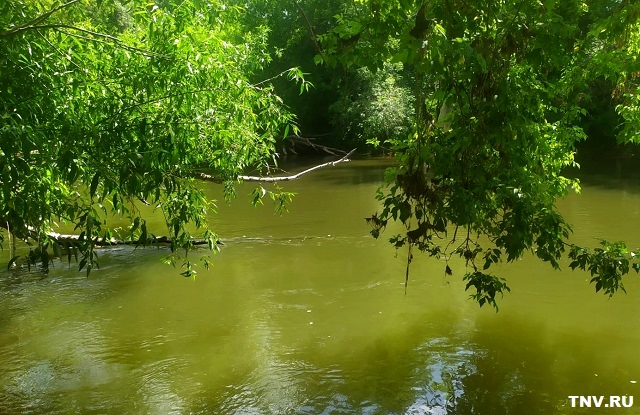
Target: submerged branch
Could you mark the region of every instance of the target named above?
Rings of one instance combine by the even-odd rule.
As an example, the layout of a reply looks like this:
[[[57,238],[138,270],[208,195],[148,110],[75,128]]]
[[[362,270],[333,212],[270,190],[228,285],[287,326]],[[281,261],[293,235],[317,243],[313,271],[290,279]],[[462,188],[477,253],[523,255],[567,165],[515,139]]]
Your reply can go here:
[[[91,239],[95,246],[102,247],[120,245],[148,245],[171,244],[172,240],[166,236],[155,236],[143,243],[138,240],[126,240],[113,238],[104,238],[98,237]],[[59,243],[73,243],[86,241],[86,239],[80,240],[80,235],[65,234],[61,234],[54,232],[50,232],[46,235],[53,241]],[[191,239],[190,242],[193,245],[205,245],[209,244],[209,241],[204,239]],[[218,244],[222,245],[222,241],[217,241]]]
[[[321,150],[329,154],[336,156],[340,153],[344,154],[348,153],[346,151],[332,147],[327,146],[316,143],[313,141],[318,137],[304,137],[297,135],[289,135],[284,139],[291,143],[291,147],[289,149],[290,153],[297,154],[295,148],[296,144],[300,144],[311,148],[314,150]],[[287,147],[285,146],[282,150],[285,155],[287,155]]]

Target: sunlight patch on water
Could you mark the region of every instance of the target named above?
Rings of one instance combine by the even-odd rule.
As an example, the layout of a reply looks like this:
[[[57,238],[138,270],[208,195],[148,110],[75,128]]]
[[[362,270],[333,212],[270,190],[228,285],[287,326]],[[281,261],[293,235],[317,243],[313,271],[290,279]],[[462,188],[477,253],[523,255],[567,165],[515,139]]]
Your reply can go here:
[[[183,359],[175,358],[167,358],[165,359],[153,361],[134,370],[132,374],[136,379],[139,379],[136,392],[141,399],[142,407],[141,412],[152,415],[177,414],[184,414],[188,406],[180,394],[180,390],[185,387],[196,387],[198,386],[190,383],[183,385],[176,385],[180,378],[175,375],[183,371],[187,364]]]

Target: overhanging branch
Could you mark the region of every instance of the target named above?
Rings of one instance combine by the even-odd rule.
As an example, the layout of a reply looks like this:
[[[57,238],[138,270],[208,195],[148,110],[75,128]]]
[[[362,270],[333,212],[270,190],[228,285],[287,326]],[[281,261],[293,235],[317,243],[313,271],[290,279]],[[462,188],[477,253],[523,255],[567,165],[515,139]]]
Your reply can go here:
[[[169,56],[160,54],[147,50],[138,48],[127,44],[117,37],[107,34],[98,32],[67,24],[55,23],[57,24],[50,24],[32,25],[21,28],[21,32],[29,29],[38,30],[56,30],[66,35],[91,42],[106,43],[117,46],[119,48],[150,57],[156,57],[164,59],[169,59]],[[75,33],[71,33],[74,31],[90,36],[85,36]],[[0,33],[0,38],[3,38],[3,33]]]

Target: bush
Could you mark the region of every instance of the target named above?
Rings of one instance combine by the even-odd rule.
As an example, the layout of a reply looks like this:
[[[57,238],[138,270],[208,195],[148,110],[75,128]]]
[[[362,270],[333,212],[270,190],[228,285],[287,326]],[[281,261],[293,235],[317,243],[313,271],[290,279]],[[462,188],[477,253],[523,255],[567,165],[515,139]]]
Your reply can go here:
[[[345,141],[356,144],[361,144],[369,140],[383,142],[390,139],[406,137],[412,129],[413,109],[414,97],[409,88],[402,86],[403,78],[401,74],[403,68],[401,64],[392,65],[386,64],[382,69],[374,73],[366,68],[357,69],[348,83],[341,89],[340,98],[330,108],[330,116],[332,124],[337,131],[338,136]]]

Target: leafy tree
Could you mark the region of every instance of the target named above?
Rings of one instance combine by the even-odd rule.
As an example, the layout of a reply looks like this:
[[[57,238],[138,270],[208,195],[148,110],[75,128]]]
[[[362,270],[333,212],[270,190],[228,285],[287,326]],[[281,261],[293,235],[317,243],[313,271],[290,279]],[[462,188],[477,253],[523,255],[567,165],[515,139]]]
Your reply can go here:
[[[39,241],[32,254],[48,264],[48,246],[58,253],[61,247],[47,236],[56,222],[70,222],[81,235],[77,243],[71,244],[68,255],[79,257],[79,266],[89,272],[96,263],[95,243],[98,237],[110,238],[114,231],[107,222],[107,216],[120,216],[132,223],[122,236],[146,245],[153,237],[138,206],[149,204],[164,215],[171,242],[172,262],[180,249],[190,250],[195,233],[202,236],[214,250],[218,237],[207,227],[206,212],[215,208],[198,187],[194,175],[199,167],[209,168],[216,177],[230,185],[246,167],[260,167],[273,160],[275,140],[294,119],[268,82],[249,81],[253,73],[262,69],[266,59],[266,29],[242,26],[242,10],[217,0],[99,2],[72,0],[62,4],[50,1],[15,0],[0,3],[0,225],[18,238]],[[184,275],[194,275],[193,263],[186,259]],[[302,79],[299,70],[283,71],[292,78]]]
[[[246,7],[245,20],[246,27],[264,27],[268,32],[268,46],[273,52],[262,73],[277,73],[291,66],[298,66],[304,69],[314,87],[304,94],[300,94],[299,88],[282,80],[275,82],[276,89],[295,112],[304,135],[318,135],[319,140],[329,145],[344,146],[364,145],[367,137],[378,137],[383,140],[396,134],[405,135],[405,129],[410,126],[412,113],[411,94],[404,85],[402,65],[388,64],[382,72],[376,74],[366,69],[354,67],[347,68],[325,65],[313,66],[314,54],[316,63],[320,63],[331,56],[325,56],[316,35],[326,31],[331,27],[333,18],[345,2],[335,0],[329,1],[307,0],[286,1],[274,0],[238,0],[236,4]],[[346,51],[349,47],[348,42],[343,42],[339,46]]]
[[[407,230],[389,239],[397,248],[408,246],[407,279],[414,249],[448,260],[453,254],[464,258],[469,269],[463,277],[478,303],[496,306],[496,296],[509,290],[505,279],[492,274],[489,270],[494,263],[517,260],[528,251],[557,268],[565,252],[573,260],[569,267],[590,270],[596,289],[610,295],[623,287],[621,279],[630,269],[640,270],[636,252],[630,252],[623,243],[602,243],[602,247],[593,251],[568,243],[571,228],[555,208],[555,201],[572,189],[579,190],[579,182],[562,175],[566,167],[574,166],[575,145],[586,137],[579,123],[587,115],[591,79],[606,78],[615,87],[610,92],[617,100],[616,110],[625,122],[618,139],[624,142],[639,142],[640,103],[636,90],[640,76],[640,3],[611,0],[583,0],[533,2],[518,0],[484,0],[471,2],[454,0],[362,0],[346,3],[332,30],[320,37],[328,63],[382,69],[387,62],[401,62],[415,73],[416,129],[410,136],[388,141],[398,156],[400,166],[387,172],[388,185],[377,194],[384,208],[369,219],[376,238],[390,221],[400,221]],[[447,262],[444,273],[453,273]]]
[[[261,27],[268,32],[267,49],[271,55],[262,71],[258,71],[254,76],[268,77],[271,73],[278,73],[293,66],[299,67],[308,75],[308,79],[314,86],[302,95],[299,87],[281,79],[274,81],[274,87],[296,114],[301,130],[306,134],[322,134],[330,132],[328,113],[328,106],[335,101],[337,96],[336,89],[338,82],[343,75],[340,69],[314,65],[314,56],[320,51],[316,35],[329,29],[332,21],[332,16],[339,11],[342,0],[298,0],[292,1],[270,0],[234,0],[233,3],[245,9],[243,21],[245,27]]]
[[[330,107],[332,122],[344,140],[364,144],[368,139],[376,142],[383,142],[393,139],[400,139],[406,137],[412,129],[413,116],[413,96],[411,90],[403,85],[402,70],[402,64],[385,65],[382,70],[373,73],[366,67],[358,69],[350,82],[346,82],[338,100]]]

